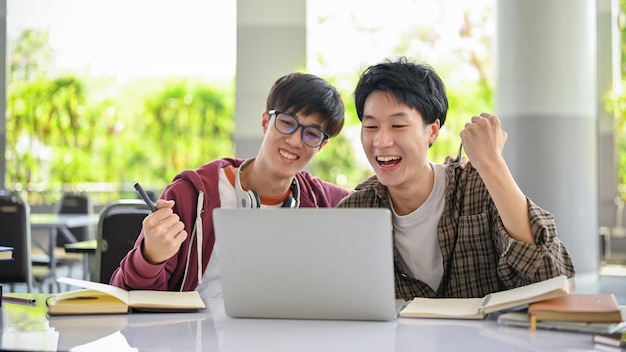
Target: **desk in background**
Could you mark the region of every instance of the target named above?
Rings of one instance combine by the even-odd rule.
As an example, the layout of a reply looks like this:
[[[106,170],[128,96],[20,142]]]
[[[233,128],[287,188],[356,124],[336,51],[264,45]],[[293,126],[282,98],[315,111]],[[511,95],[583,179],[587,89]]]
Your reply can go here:
[[[118,315],[46,317],[45,295],[21,294],[37,297],[37,304],[33,306],[6,303],[1,307],[0,348],[4,350],[37,350],[52,351],[78,348],[85,350],[143,351],[148,350],[181,351],[227,351],[231,352],[248,351],[357,351],[361,352],[410,351],[532,351],[593,350],[592,335],[588,334],[542,330],[531,332],[525,328],[499,326],[493,319],[483,320],[415,319],[403,318],[387,322],[300,320],[262,319],[236,319],[228,317],[225,313],[222,299],[208,299],[206,311],[194,313],[134,313]]]
[[[65,252],[70,253],[79,253],[85,255],[84,279],[96,278],[95,271],[97,270],[97,266],[95,261],[97,245],[97,239],[91,239],[91,240],[68,243],[64,245]]]
[[[97,247],[97,240],[93,239],[92,240],[82,241],[71,243],[65,244],[64,247],[65,251],[69,253],[78,253],[95,254]]]
[[[35,213],[30,215],[31,233],[35,230],[48,230],[48,242],[47,247],[35,241],[35,245],[43,250],[49,258],[49,265],[52,272],[56,271],[56,262],[55,249],[57,241],[57,237],[59,234],[63,236],[70,242],[78,242],[70,230],[72,228],[77,228],[87,226],[97,226],[99,219],[99,214],[93,214],[89,215],[77,214]]]

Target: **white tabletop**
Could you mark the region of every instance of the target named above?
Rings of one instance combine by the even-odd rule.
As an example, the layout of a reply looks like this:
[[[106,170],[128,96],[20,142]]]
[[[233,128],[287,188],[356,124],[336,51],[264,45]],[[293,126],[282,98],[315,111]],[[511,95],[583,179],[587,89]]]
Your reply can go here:
[[[588,334],[545,330],[531,332],[525,328],[499,326],[493,319],[475,321],[401,318],[388,322],[259,319],[238,319],[229,317],[225,314],[222,299],[209,299],[207,311],[195,313],[134,313],[122,315],[47,317],[43,298],[35,306],[18,305],[4,302],[2,308],[2,320],[0,324],[1,348],[11,350],[43,350],[50,351],[71,349],[89,351],[103,350],[120,351],[240,351],[417,351],[589,351],[593,350],[592,335]]]

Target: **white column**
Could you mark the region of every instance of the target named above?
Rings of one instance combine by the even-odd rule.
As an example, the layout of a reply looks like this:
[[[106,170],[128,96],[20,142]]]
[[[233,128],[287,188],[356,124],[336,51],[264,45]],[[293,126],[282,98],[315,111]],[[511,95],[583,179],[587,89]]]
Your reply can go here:
[[[233,137],[236,148],[236,156],[246,158],[255,156],[263,137],[261,129],[261,114],[264,109],[268,91],[277,78],[291,72],[304,70],[306,66],[306,0],[237,0],[237,57],[236,80],[235,129]]]
[[[503,127],[510,134],[504,155],[515,177],[523,191],[540,206],[554,214],[560,238],[568,247],[578,274],[596,272],[599,266],[598,176],[597,47],[597,17],[596,1],[582,0],[508,0],[496,2],[497,12],[496,41],[497,55],[496,111],[503,121]]]

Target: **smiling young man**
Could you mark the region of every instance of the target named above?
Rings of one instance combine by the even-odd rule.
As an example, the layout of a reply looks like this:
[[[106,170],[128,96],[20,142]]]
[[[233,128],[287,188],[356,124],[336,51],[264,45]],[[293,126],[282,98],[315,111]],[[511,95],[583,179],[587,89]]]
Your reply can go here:
[[[220,207],[334,207],[350,191],[322,180],[301,169],[328,143],[328,139],[338,134],[344,124],[344,106],[338,91],[325,80],[310,74],[292,73],[278,79],[270,90],[260,122],[264,137],[256,158],[246,160],[223,158],[212,161],[195,170],[186,170],[177,175],[164,191],[156,204],[157,210],[146,217],[141,231],[133,249],[126,255],[112,276],[110,284],[129,290],[140,289],[179,291],[198,290],[204,298],[222,296],[218,256],[213,229],[212,209]]]
[[[501,154],[508,135],[501,129],[498,117],[487,113],[473,116],[460,134],[463,147],[472,163],[472,168],[463,169],[458,166],[458,158],[444,165],[428,161],[428,149],[435,142],[446,119],[448,103],[443,82],[431,67],[401,58],[372,66],[363,72],[354,93],[357,115],[362,122],[361,143],[375,175],[359,185],[354,192],[340,203],[339,207],[383,207],[392,210],[394,233],[394,253],[396,296],[408,300],[417,297],[483,297],[490,293],[528,284],[563,274],[572,277],[575,269],[565,247],[556,236],[556,228],[553,216],[536,205],[524,195],[514,180]]]

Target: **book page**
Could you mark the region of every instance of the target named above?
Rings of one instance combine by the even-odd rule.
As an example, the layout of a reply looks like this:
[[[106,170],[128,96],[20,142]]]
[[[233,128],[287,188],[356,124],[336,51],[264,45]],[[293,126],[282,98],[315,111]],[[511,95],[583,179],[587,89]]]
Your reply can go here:
[[[54,295],[54,300],[58,301],[63,300],[78,298],[84,298],[97,297],[105,294],[97,290],[87,289],[81,289],[79,290],[74,290],[63,292],[57,293],[59,294]],[[127,302],[121,301],[121,302],[125,304]]]
[[[148,309],[179,310],[191,310],[204,309],[205,305],[198,292],[196,291],[187,291],[183,292],[169,291],[134,290],[129,292],[129,306],[133,308]]]
[[[562,275],[557,277],[520,287],[494,293],[487,296],[487,300],[482,310],[486,313],[488,313],[514,307],[519,305],[526,304],[541,300],[557,297],[569,293],[569,284],[566,276]]]
[[[479,319],[485,316],[479,312],[483,299],[481,298],[426,298],[416,297],[398,314],[402,317],[438,317],[442,318]]]
[[[128,305],[129,303],[128,291],[111,285],[83,280],[64,277],[61,277],[57,279],[58,282],[63,283],[74,286],[91,289],[97,291],[101,292],[106,293],[120,300]]]

